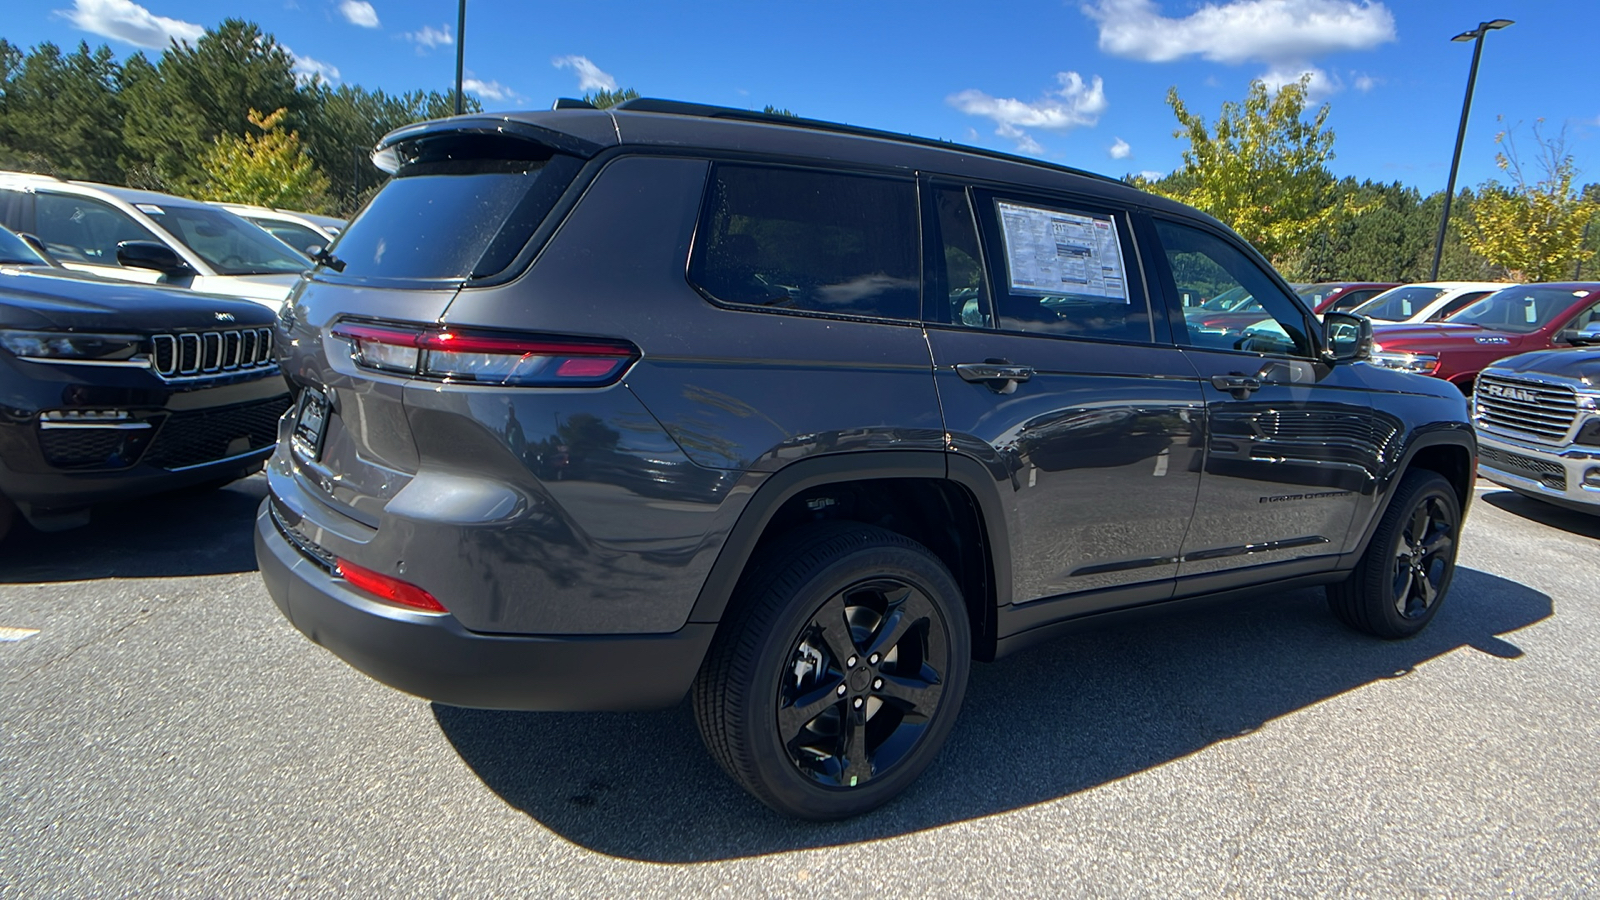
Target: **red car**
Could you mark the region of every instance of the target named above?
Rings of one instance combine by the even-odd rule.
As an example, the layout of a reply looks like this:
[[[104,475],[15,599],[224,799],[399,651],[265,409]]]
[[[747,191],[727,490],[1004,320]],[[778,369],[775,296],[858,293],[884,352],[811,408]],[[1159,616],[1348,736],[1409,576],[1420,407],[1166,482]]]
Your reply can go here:
[[[1331,282],[1297,286],[1297,293],[1318,316],[1329,311],[1349,311],[1386,290],[1397,287],[1399,283]]]
[[[1517,354],[1571,345],[1572,334],[1600,319],[1600,282],[1521,285],[1500,290],[1455,313],[1443,322],[1412,325],[1377,325],[1371,362],[1386,367],[1444,378],[1469,395],[1480,370],[1497,360]]]

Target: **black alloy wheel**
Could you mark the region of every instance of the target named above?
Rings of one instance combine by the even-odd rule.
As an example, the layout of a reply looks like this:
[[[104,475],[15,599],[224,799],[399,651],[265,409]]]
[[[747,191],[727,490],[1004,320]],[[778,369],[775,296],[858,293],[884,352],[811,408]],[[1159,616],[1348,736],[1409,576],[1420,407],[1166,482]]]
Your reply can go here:
[[[1426,617],[1442,595],[1442,590],[1451,571],[1455,552],[1456,515],[1445,507],[1439,496],[1425,496],[1415,507],[1413,514],[1403,527],[1396,543],[1392,571],[1394,580],[1393,591],[1396,612],[1403,618],[1410,620]]]
[[[1328,605],[1337,618],[1352,628],[1387,639],[1408,638],[1420,632],[1438,612],[1453,578],[1462,519],[1460,498],[1445,477],[1431,471],[1417,469],[1404,475],[1363,556],[1347,580],[1327,587]]]
[[[914,585],[896,578],[875,578],[852,585],[828,598],[803,630],[792,652],[778,700],[778,729],[792,763],[812,780],[834,787],[857,787],[901,762],[916,743],[938,709],[943,693],[943,673],[949,669],[949,641],[945,628],[927,595]]]
[[[692,691],[697,722],[707,748],[733,779],[758,799],[780,812],[808,819],[841,819],[875,808],[904,790],[933,760],[950,731],[964,693],[971,655],[969,625],[959,589],[943,564],[921,544],[881,528],[845,522],[812,524],[775,542],[752,561]]]

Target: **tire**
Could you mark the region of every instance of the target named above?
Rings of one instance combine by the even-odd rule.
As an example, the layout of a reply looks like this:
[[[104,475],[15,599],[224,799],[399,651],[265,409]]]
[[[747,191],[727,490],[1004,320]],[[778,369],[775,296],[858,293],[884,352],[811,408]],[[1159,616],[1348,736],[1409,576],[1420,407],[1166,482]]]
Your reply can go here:
[[[874,809],[900,793],[931,764],[949,734],[963,699],[971,658],[969,626],[960,590],[944,565],[921,544],[884,529],[853,523],[820,523],[797,530],[758,554],[746,571],[692,691],[695,716],[704,743],[719,765],[750,794],[781,813],[812,820],[841,819]]]
[[[1404,475],[1363,556],[1347,580],[1327,587],[1329,607],[1338,620],[1357,630],[1385,639],[1409,638],[1419,633],[1439,611],[1453,578],[1462,520],[1460,501],[1446,478],[1432,471],[1414,470]]]

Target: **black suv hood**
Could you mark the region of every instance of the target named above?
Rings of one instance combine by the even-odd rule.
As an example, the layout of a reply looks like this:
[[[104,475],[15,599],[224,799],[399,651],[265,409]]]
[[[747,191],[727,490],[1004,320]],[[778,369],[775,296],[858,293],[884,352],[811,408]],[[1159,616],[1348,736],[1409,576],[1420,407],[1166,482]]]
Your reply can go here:
[[[153,333],[239,327],[269,327],[276,321],[273,312],[259,303],[182,290],[110,280],[40,267],[0,266],[0,327],[34,329],[131,333]]]
[[[1600,385],[1600,346],[1589,346],[1546,350],[1527,353],[1497,361],[1491,368],[1495,374],[1522,374],[1555,376],[1581,381],[1591,385]]]

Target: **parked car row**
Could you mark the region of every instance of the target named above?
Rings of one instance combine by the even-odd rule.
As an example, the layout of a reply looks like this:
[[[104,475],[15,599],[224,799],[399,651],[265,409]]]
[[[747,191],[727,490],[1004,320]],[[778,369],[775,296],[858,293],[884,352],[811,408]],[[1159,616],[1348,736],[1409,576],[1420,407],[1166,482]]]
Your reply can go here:
[[[291,402],[274,353],[274,312],[261,303],[185,290],[106,279],[61,266],[10,231],[0,227],[0,539],[20,516],[41,531],[59,530],[87,523],[92,504],[198,485],[225,483],[260,467],[275,443],[277,420]]]
[[[276,311],[317,251],[325,247],[344,225],[341,219],[244,206],[215,204],[159,193],[24,173],[0,172],[0,225],[36,241],[66,268],[109,278],[153,284],[254,300]]]

